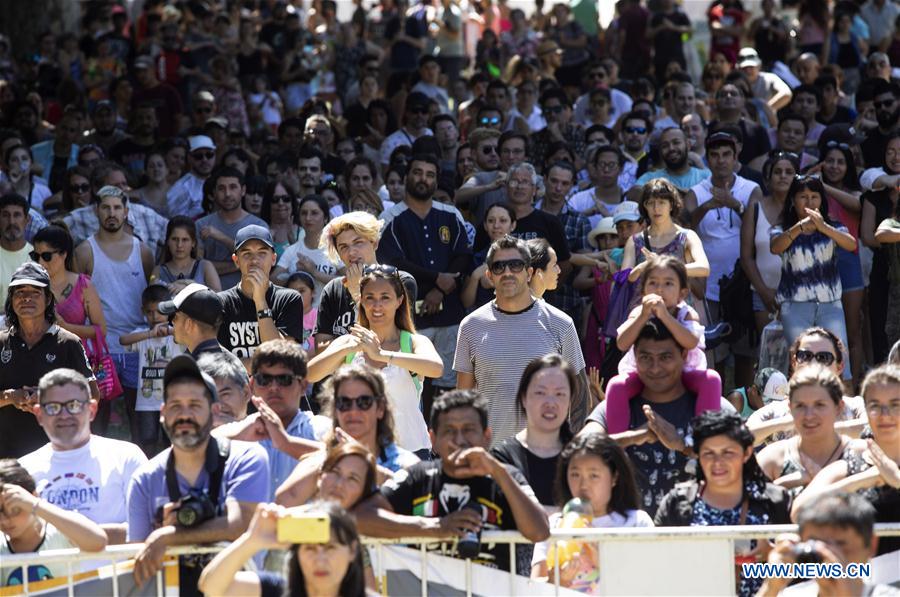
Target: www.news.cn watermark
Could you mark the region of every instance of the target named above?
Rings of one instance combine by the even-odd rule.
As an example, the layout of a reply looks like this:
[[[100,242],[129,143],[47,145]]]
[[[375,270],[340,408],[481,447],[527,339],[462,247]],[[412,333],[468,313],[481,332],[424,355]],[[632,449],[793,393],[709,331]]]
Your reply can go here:
[[[748,579],[782,578],[801,579],[821,578],[864,579],[871,578],[870,563],[850,563],[845,566],[838,563],[743,563],[742,568],[743,576]]]

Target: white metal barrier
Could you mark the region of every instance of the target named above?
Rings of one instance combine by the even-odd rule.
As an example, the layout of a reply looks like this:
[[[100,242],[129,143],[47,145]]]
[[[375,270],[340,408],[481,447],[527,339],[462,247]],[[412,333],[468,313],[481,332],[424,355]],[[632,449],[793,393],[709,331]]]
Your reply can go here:
[[[796,525],[770,525],[766,526],[620,528],[614,529],[555,529],[550,532],[555,540],[573,539],[597,545],[598,567],[602,561],[600,595],[711,595],[734,594],[734,540],[772,538],[782,533],[798,531]],[[73,580],[77,563],[87,561],[112,564],[112,596],[120,597],[117,565],[135,556],[141,548],[140,544],[112,545],[100,553],[82,552],[76,549],[53,550],[34,553],[4,555],[0,564],[4,568],[25,567],[40,563],[65,562],[68,570],[66,592],[71,597],[77,594]],[[516,545],[532,543],[516,532],[494,531],[482,533],[482,544],[508,544],[510,552],[511,573],[508,587],[472,587],[472,561],[465,561],[466,578],[465,589],[466,594],[500,595],[521,595],[516,586]],[[415,538],[384,539],[364,537],[362,542],[374,550],[373,562],[377,579],[384,578],[382,550],[389,545],[418,546],[421,556],[420,585],[422,597],[428,595],[428,546],[437,543],[432,539]],[[168,556],[218,552],[222,545],[177,547],[167,550]],[[876,524],[875,531],[877,536],[900,536],[900,523]],[[164,597],[162,572],[156,575],[156,596]],[[26,568],[22,593],[31,595]],[[557,564],[553,591],[560,593]]]

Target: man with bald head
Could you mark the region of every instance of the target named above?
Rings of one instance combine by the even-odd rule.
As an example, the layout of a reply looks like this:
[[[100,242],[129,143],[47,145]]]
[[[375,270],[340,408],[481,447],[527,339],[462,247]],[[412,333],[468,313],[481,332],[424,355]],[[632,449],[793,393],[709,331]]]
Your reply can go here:
[[[800,55],[795,61],[793,67],[793,71],[802,84],[807,85],[813,85],[821,70],[819,59],[815,54],[807,52]]]

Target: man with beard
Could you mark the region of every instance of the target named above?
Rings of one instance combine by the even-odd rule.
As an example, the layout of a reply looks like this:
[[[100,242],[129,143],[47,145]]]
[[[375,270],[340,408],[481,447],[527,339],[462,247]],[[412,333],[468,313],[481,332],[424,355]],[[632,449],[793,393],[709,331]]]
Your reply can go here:
[[[139,586],[151,579],[161,567],[166,549],[173,546],[232,541],[246,530],[258,502],[267,501],[269,484],[268,456],[260,446],[249,442],[218,440],[209,436],[213,421],[212,406],[218,400],[215,382],[201,370],[190,355],[178,355],[167,365],[164,376],[164,393],[161,411],[162,424],[173,445],[137,470],[127,490],[128,542],[144,542],[135,560],[134,577]],[[181,557],[179,574],[181,595],[197,595],[196,582],[208,558]],[[176,513],[183,512],[187,496],[193,501],[208,501],[214,509],[213,516],[188,527],[179,524]]]
[[[202,206],[203,198],[203,185],[215,167],[216,153],[216,147],[211,138],[205,135],[198,135],[189,138],[190,150],[188,155],[189,171],[172,185],[167,194],[168,213],[172,215],[186,215],[193,218],[203,215],[204,211]]]
[[[647,112],[639,111],[632,111],[626,115],[623,121],[620,135],[622,140],[621,147],[625,157],[628,161],[634,164],[635,179],[643,174],[651,164],[647,150],[647,146],[654,124]]]
[[[860,145],[866,167],[876,167],[882,164],[884,158],[888,136],[897,129],[898,118],[900,118],[900,107],[897,100],[900,95],[900,87],[887,81],[877,80],[873,86],[873,94],[876,119],[879,127],[868,132],[866,140]]]
[[[815,157],[803,151],[807,133],[806,120],[798,114],[790,112],[780,114],[777,130],[775,134],[776,143],[773,150],[790,152],[800,156],[801,170],[813,165],[817,162]],[[769,155],[763,155],[756,158],[749,163],[750,168],[760,172]]]
[[[98,403],[93,398],[89,381],[80,373],[70,368],[59,368],[45,374],[38,383],[38,402],[34,409],[35,417],[50,439],[46,445],[18,459],[35,480],[37,493],[43,500],[67,510],[79,512],[103,527],[111,544],[124,543],[127,529],[127,513],[125,505],[128,484],[135,471],[148,461],[142,450],[132,443],[91,434],[90,424],[97,411]]]
[[[495,299],[470,313],[460,325],[453,368],[457,373],[457,388],[462,389],[476,388],[489,402],[488,426],[493,430],[494,445],[515,434],[526,426],[525,414],[516,404],[517,388],[523,371],[532,360],[551,353],[561,354],[579,375],[579,387],[573,389],[570,420],[573,429],[580,429],[587,406],[587,386],[584,374],[585,363],[573,319],[547,302],[533,298],[529,283],[533,271],[529,249],[524,241],[508,236],[493,242],[487,253],[487,275],[495,289]]]
[[[756,123],[749,120],[743,115],[747,97],[744,95],[743,88],[732,82],[726,82],[716,93],[716,101],[718,120],[709,123],[709,130],[716,130],[716,127],[722,124],[733,124],[740,127],[744,144],[739,156],[739,161],[745,164],[759,156],[767,154],[772,146],[765,128]]]
[[[377,265],[376,250],[384,222],[366,212],[357,211],[341,215],[331,220],[322,232],[322,243],[326,248],[329,258],[335,263],[342,263],[345,267],[345,275],[333,279],[325,285],[322,291],[314,334],[319,352],[338,336],[348,334],[356,319],[357,306],[360,299],[359,284],[364,267]],[[399,275],[406,291],[410,305],[415,304],[419,292],[415,278],[407,272],[400,270]]]
[[[220,277],[222,288],[230,288],[240,280],[240,273],[231,258],[234,251],[234,241],[236,233],[244,227],[252,224],[266,226],[264,221],[244,210],[242,202],[245,193],[244,176],[239,170],[227,167],[216,169],[211,175],[213,188],[215,212],[199,219],[196,224],[197,236],[201,243],[204,257],[212,262]]]
[[[116,126],[117,122],[117,112],[115,104],[109,100],[102,100],[95,105],[91,117],[91,121],[94,127],[90,134],[84,139],[84,144],[91,144],[99,146],[108,156],[113,146],[127,137],[126,133]]]
[[[9,193],[0,197],[0,304],[5,304],[6,300],[9,281],[12,274],[20,265],[29,261],[32,247],[26,240],[25,231],[30,220],[28,203],[25,198],[14,193]]]
[[[664,164],[664,169],[645,172],[636,182],[634,187],[629,191],[629,200],[639,200],[642,186],[651,180],[657,178],[663,178],[671,182],[680,189],[689,189],[711,175],[709,170],[696,168],[690,165],[688,158],[688,145],[687,138],[683,130],[677,127],[671,127],[662,131],[659,142],[659,151]]]
[[[540,102],[542,114],[548,124],[544,129],[532,134],[530,146],[530,162],[543,173],[544,167],[544,157],[549,146],[555,142],[565,142],[573,152],[580,167],[585,148],[584,128],[579,124],[572,122],[572,109],[565,92],[559,88],[551,88],[541,93]]]
[[[411,158],[406,179],[406,199],[383,213],[385,227],[378,248],[379,261],[407,271],[414,276],[423,300],[415,302],[415,324],[419,332],[430,339],[445,363],[450,362],[456,346],[457,328],[465,313],[460,297],[461,274],[469,268],[471,255],[464,221],[459,211],[451,205],[433,201],[439,174],[438,158],[430,154],[416,154]],[[430,406],[429,393],[430,388],[450,389],[455,386],[455,379],[452,371],[445,367],[445,373],[440,379],[429,379],[423,397],[427,413]]]
[[[153,148],[156,142],[157,117],[155,107],[151,104],[145,103],[136,107],[132,112],[129,124],[132,136],[121,141],[112,146],[109,153],[110,159],[125,166],[136,179],[144,173],[144,165],[147,153]]]
[[[221,345],[242,359],[249,359],[260,344],[267,341],[285,338],[301,342],[303,337],[303,307],[301,295],[297,291],[273,285],[269,280],[276,258],[273,239],[268,228],[262,225],[251,224],[238,230],[234,236],[234,248],[232,260],[238,270],[240,278],[234,286],[219,293],[223,308],[222,324],[219,328],[218,338]]]
[[[127,196],[119,187],[105,186],[96,195],[94,207],[100,227],[96,233],[75,248],[75,271],[90,275],[100,297],[107,324],[107,344],[118,369],[120,381],[125,391],[127,411],[132,414],[134,408],[138,378],[138,353],[129,351],[119,343],[119,337],[146,326],[142,313],[141,296],[146,287],[155,262],[152,251],[125,228],[129,209]],[[101,406],[99,429],[103,430],[109,414],[109,406],[106,400]]]
[[[501,135],[497,130],[485,128],[476,128],[469,136],[468,142],[472,149],[474,160],[478,169],[464,183],[457,191],[454,200],[455,204],[462,209],[469,209],[474,222],[478,223],[482,222],[488,207],[505,199],[505,190],[506,174],[500,170],[500,159],[498,147],[498,141]]]
[[[439,114],[432,119],[431,126],[440,149],[441,182],[456,187],[456,158],[460,142],[460,133],[455,118],[449,114]]]
[[[297,174],[299,182],[299,187],[297,195],[298,199],[317,192],[322,182],[322,178],[324,163],[324,154],[312,145],[306,144],[301,147],[297,157]]]
[[[39,264],[27,261],[13,273],[10,283],[10,294],[5,305],[5,322],[8,327],[0,333],[0,414],[0,456],[17,458],[45,444],[48,438],[35,419],[33,406],[37,403],[36,389],[42,376],[55,369],[66,367],[76,370],[90,380],[91,396],[98,401],[100,396],[82,344],[78,337],[56,325],[56,305],[47,271]]]
[[[406,99],[403,119],[404,123],[402,127],[385,138],[380,148],[379,153],[383,171],[387,170],[392,152],[399,146],[404,145],[411,146],[416,139],[424,135],[433,135],[432,129],[427,128],[430,98],[421,92],[411,92]]]

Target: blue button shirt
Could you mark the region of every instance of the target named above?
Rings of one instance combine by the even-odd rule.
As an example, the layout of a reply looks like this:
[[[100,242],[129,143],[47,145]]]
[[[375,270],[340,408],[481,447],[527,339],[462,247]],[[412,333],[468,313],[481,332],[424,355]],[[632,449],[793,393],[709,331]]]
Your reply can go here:
[[[269,459],[270,482],[269,493],[269,501],[274,500],[275,491],[288,477],[297,465],[298,460],[275,448],[271,440],[267,439],[259,441],[259,445],[267,452]],[[319,420],[324,422],[320,424],[312,412],[299,410],[285,431],[289,436],[316,441],[330,430],[330,420],[323,417]]]

